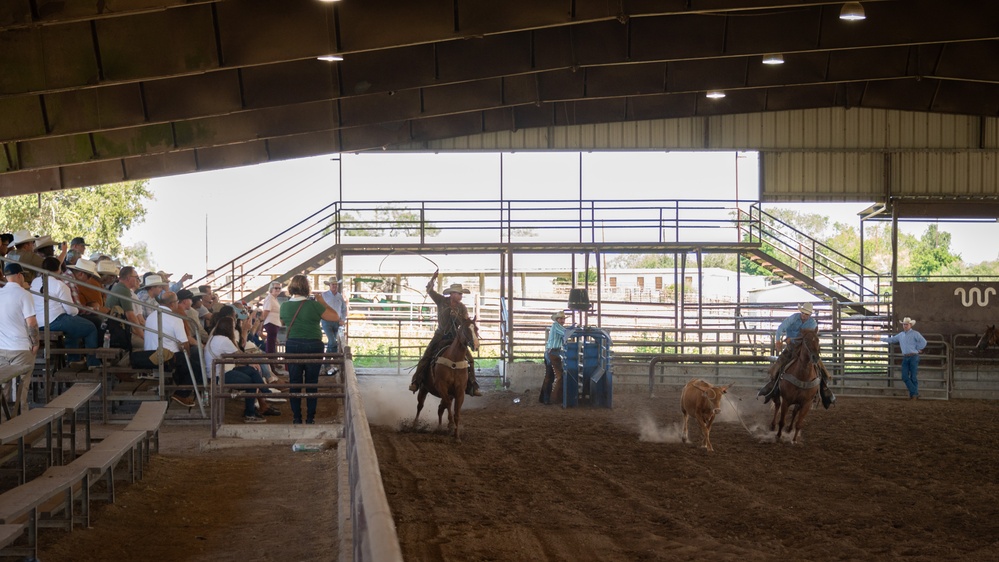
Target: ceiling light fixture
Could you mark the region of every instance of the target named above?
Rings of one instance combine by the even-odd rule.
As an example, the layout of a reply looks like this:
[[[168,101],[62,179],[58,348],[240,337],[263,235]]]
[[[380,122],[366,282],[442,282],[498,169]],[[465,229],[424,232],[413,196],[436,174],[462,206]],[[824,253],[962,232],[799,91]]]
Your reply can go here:
[[[710,99],[720,99],[726,97],[726,95],[723,91],[717,90],[713,90],[706,93],[706,97]]]
[[[864,9],[860,2],[847,2],[842,6],[839,18],[846,21],[857,21],[866,19],[866,17]]]
[[[762,60],[763,64],[772,65],[779,65],[784,63],[784,59],[782,54],[778,53],[770,54],[764,56]]]
[[[342,56],[330,54],[331,55],[325,55],[317,57],[318,60],[331,62],[340,61],[344,60]]]

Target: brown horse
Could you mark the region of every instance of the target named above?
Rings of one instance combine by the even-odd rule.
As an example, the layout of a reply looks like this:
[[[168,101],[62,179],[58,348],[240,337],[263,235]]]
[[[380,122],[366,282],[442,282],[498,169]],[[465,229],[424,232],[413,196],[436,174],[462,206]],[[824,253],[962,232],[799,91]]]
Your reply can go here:
[[[776,441],[779,442],[783,431],[788,410],[791,409],[791,417],[788,425],[788,432],[793,426],[794,432],[792,443],[797,443],[803,426],[805,417],[812,407],[819,390],[820,380],[818,367],[819,355],[819,342],[816,330],[801,330],[801,342],[798,342],[791,361],[780,375],[778,383],[780,392],[774,400],[774,415],[770,430],[777,429]]]
[[[469,362],[467,356],[467,348],[471,344],[474,350],[478,344],[478,333],[474,318],[460,320],[456,332],[456,336],[449,346],[435,357],[431,366],[429,376],[424,379],[419,388],[417,412],[414,421],[414,427],[417,423],[427,394],[431,394],[442,399],[438,408],[439,429],[442,425],[443,411],[448,412],[449,428],[453,425],[455,441],[460,442],[459,428],[460,412],[463,403],[468,377]]]
[[[985,332],[977,344],[975,349],[972,353],[975,351],[980,352],[985,351],[990,346],[999,345],[999,330],[996,329],[996,325],[988,326]]]

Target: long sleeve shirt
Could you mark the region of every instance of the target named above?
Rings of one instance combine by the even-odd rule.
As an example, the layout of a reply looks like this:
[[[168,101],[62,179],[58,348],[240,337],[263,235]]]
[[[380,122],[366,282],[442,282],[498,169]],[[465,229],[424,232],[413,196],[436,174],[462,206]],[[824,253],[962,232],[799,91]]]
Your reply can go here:
[[[893,336],[884,336],[880,339],[887,344],[898,343],[901,349],[902,355],[912,355],[917,354],[926,347],[927,342],[923,336],[918,332],[910,328],[908,331],[903,331]]]
[[[346,302],[341,291],[334,294],[332,291],[328,290],[322,293],[322,298],[331,308],[337,312],[340,317],[339,322],[342,324],[346,322],[347,318],[347,309]]]
[[[803,329],[812,330],[817,330],[817,322],[812,315],[807,320],[803,320],[801,313],[793,313],[780,324],[775,333],[775,341],[780,341],[782,338],[782,334],[786,334],[786,337],[793,340],[800,337],[800,333]]]
[[[557,322],[553,322],[552,326],[551,326],[545,348],[546,353],[552,349],[561,349],[564,343],[564,339],[566,332],[565,327]]]

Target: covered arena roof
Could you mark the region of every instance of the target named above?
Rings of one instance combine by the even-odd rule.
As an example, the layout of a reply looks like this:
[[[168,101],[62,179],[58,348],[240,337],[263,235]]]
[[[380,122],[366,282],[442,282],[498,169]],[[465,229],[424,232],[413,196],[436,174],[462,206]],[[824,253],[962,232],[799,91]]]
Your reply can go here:
[[[956,153],[993,152],[999,128],[999,3],[992,0],[869,0],[861,3],[866,20],[840,20],[844,3],[799,0],[509,1],[429,0],[114,0],[7,0],[0,5],[0,196],[238,166],[336,152],[373,150],[594,149],[766,149],[764,196],[773,199],[870,199],[888,194],[995,196],[995,158],[970,161],[971,176],[924,187],[907,185],[900,173],[927,164],[946,170]],[[921,153],[912,161],[885,162],[885,149]],[[830,183],[817,178],[824,164],[845,170]],[[765,55],[782,54],[783,65],[763,64]],[[316,59],[326,54],[344,58],[336,63]],[[705,97],[713,89],[727,94],[719,100]],[[807,163],[811,151],[820,153],[821,163]]]

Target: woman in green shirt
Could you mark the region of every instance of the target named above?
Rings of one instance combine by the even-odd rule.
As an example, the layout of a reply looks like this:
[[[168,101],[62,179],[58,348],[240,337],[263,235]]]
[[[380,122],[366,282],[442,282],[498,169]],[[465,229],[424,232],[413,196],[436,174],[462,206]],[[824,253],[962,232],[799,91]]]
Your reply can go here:
[[[320,295],[315,301],[310,299],[311,292],[307,276],[296,274],[286,288],[291,298],[280,306],[280,318],[283,325],[288,327],[285,351],[289,354],[323,354],[324,346],[322,340],[321,320],[340,321],[338,313],[327,304]],[[289,384],[318,384],[321,359],[305,363],[288,363]],[[302,424],[301,398],[289,398],[294,424]],[[305,423],[313,425],[317,403],[317,398],[307,398],[306,403],[307,409]],[[316,393],[318,389],[314,387],[306,389],[306,393]],[[291,393],[301,392],[301,388],[291,387]]]

